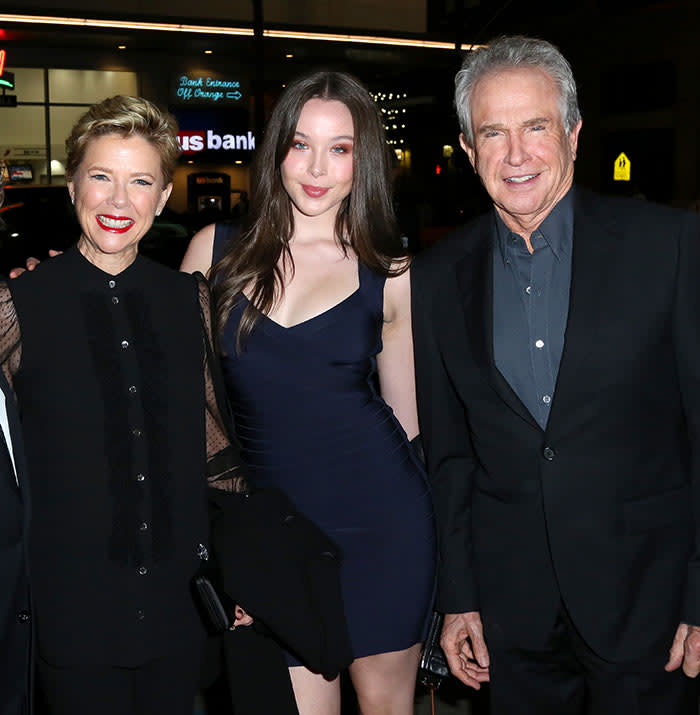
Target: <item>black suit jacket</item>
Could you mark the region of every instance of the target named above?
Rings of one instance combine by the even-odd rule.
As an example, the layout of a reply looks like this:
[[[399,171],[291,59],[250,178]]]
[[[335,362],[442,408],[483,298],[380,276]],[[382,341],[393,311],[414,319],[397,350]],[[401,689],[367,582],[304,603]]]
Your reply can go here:
[[[0,695],[0,715],[20,715],[29,711],[30,676],[31,624],[26,553],[29,516],[28,493],[19,420],[14,396],[3,374],[0,369],[0,388],[4,394],[11,434],[14,458],[17,471],[18,486],[14,475],[0,471],[0,583],[0,672],[1,676]]]
[[[700,564],[698,560],[700,505],[700,229],[697,216],[645,203],[604,198],[576,188],[571,293],[564,349],[548,426],[542,430],[495,367],[492,334],[493,314],[492,255],[495,233],[494,214],[485,215],[418,258],[412,269],[414,332],[420,422],[434,494],[441,549],[438,606],[443,612],[481,611],[488,642],[542,643],[562,600],[583,637],[600,656],[613,660],[631,660],[647,655],[665,658],[679,620],[700,624]]]

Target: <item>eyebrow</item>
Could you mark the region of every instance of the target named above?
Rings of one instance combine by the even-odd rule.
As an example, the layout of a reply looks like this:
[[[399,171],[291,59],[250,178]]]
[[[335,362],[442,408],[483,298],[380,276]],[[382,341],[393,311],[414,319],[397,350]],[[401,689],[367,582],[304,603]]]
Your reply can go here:
[[[542,124],[551,124],[551,118],[547,117],[536,117],[522,122],[520,126],[525,128]],[[490,131],[497,131],[505,129],[505,125],[498,123],[491,123],[489,124],[485,124],[478,128],[477,133],[478,135],[484,134]]]
[[[98,171],[109,174],[114,172],[111,168],[99,166],[100,165],[93,165],[88,167],[87,171]],[[137,171],[131,173],[130,176],[135,177],[147,177],[154,178],[156,176],[147,171],[141,172]]]
[[[348,135],[338,135],[340,136],[333,137],[331,141],[339,141],[343,140],[347,141],[354,142],[354,136]],[[295,136],[300,136],[307,139],[310,137],[302,131],[296,130],[295,132]]]

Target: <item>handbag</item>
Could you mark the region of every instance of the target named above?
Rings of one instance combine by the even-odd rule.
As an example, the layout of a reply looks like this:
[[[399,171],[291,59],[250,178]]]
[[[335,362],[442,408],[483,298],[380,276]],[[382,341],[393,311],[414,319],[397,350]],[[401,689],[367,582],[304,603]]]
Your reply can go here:
[[[193,580],[192,585],[196,604],[206,628],[211,635],[217,635],[230,630],[234,620],[224,602],[226,598],[225,594],[220,595],[209,577],[204,574],[198,574]]]
[[[440,645],[440,639],[444,618],[443,614],[434,611],[431,618],[427,635],[421,654],[418,673],[418,682],[432,691],[437,690],[450,673],[443,650]]]

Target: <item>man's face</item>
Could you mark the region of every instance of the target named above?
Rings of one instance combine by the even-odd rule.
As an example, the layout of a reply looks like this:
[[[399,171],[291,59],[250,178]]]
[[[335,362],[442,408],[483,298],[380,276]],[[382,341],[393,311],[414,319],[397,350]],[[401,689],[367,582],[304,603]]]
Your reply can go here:
[[[476,84],[471,94],[471,114],[475,146],[468,146],[462,134],[460,142],[504,222],[510,229],[527,237],[544,219],[556,204],[568,191],[572,183],[580,120],[567,137],[560,112],[557,88],[549,74],[536,68],[511,68],[487,75]]]

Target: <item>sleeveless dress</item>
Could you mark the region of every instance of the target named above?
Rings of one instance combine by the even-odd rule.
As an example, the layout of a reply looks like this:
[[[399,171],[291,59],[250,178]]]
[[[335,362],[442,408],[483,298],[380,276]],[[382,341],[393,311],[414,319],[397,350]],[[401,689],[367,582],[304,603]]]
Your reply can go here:
[[[385,279],[359,263],[359,289],[343,301],[315,317],[287,329],[262,315],[240,353],[236,353],[236,333],[247,299],[242,295],[232,310],[222,338],[222,364],[237,431],[253,485],[282,487],[300,511],[318,524],[340,547],[343,557],[341,577],[345,610],[355,658],[404,649],[423,640],[434,589],[435,543],[432,506],[425,473],[414,456],[403,429],[377,390],[376,355],[382,350],[383,296]],[[214,259],[223,254],[223,236],[215,241]],[[299,664],[290,654],[289,665]]]

